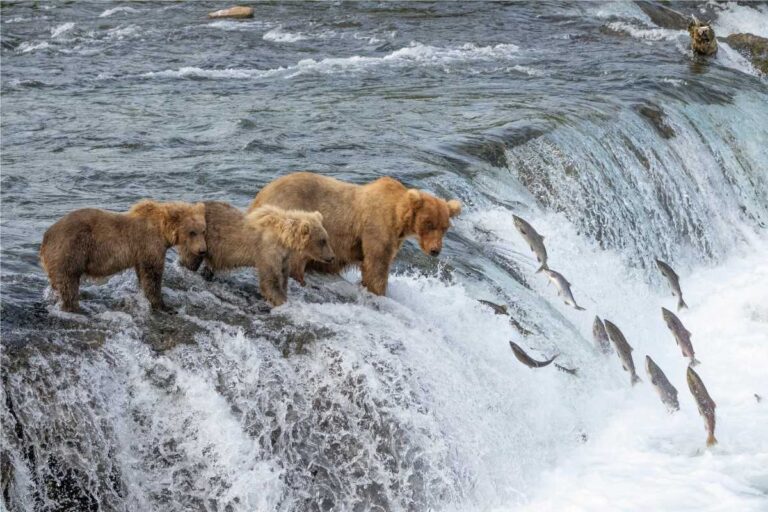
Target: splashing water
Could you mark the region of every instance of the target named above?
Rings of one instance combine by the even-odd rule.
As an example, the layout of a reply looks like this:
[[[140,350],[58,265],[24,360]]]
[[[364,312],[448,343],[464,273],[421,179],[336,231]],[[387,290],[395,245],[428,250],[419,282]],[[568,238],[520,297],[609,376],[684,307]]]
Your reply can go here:
[[[765,82],[719,60],[696,62],[632,3],[584,6],[423,4],[259,6],[259,20],[205,22],[205,5],[143,4],[141,9],[74,3],[38,12],[26,6],[9,6],[13,29],[3,33],[3,346],[0,397],[2,502],[8,510],[687,510],[765,510],[768,500],[768,400],[768,361],[768,234],[768,93]],[[289,303],[264,314],[252,273],[243,269],[209,283],[168,260],[163,291],[178,316],[151,315],[132,272],[81,288],[87,316],[61,314],[53,304],[35,255],[43,231],[64,211],[94,205],[122,209],[140,197],[228,200],[242,207],[274,175],[310,165],[319,172],[362,183],[385,173],[465,205],[449,232],[440,261],[429,259],[409,241],[395,263],[386,298],[363,292],[355,268],[340,277],[310,275],[306,288],[291,283]],[[717,404],[717,447],[704,449],[704,426],[685,382],[686,362],[660,315],[677,302],[652,263],[658,257],[674,265],[690,308],[679,313],[702,363],[697,369]],[[551,267],[567,277],[583,313],[566,306],[540,273],[534,256],[512,224],[512,214],[522,215],[544,235]],[[601,355],[591,337],[595,314],[616,323],[628,338],[642,383],[632,387],[615,353]],[[652,356],[679,392],[681,411],[668,415],[643,370],[645,354]],[[578,374],[528,368],[513,358],[510,339],[537,359],[549,358]],[[309,37],[280,45],[278,26]],[[507,306],[509,315],[497,315],[478,298]]]

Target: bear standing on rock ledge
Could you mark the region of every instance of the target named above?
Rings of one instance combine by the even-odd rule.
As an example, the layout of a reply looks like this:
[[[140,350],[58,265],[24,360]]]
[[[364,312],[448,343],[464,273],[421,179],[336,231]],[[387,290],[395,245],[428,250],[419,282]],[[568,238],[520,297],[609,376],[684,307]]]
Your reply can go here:
[[[449,219],[461,213],[461,204],[455,200],[446,201],[415,189],[408,189],[395,179],[384,177],[364,185],[356,185],[308,172],[299,172],[282,177],[270,183],[259,192],[250,206],[251,210],[264,205],[271,205],[286,209],[320,211],[336,258],[333,263],[309,262],[306,257],[292,257],[290,264],[291,277],[303,284],[305,267],[327,273],[338,273],[348,265],[361,264],[362,284],[372,293],[383,296],[386,292],[390,265],[407,237],[416,236],[423,252],[435,256],[441,252],[444,235],[449,227]]]
[[[715,33],[710,23],[706,25],[694,17],[687,27],[691,38],[691,47],[694,53],[705,56],[710,56],[716,53],[718,49]]]
[[[49,278],[52,287],[61,298],[61,310],[69,312],[79,312],[79,289],[81,277],[104,278],[129,268],[134,268],[142,289],[152,308],[169,311],[162,298],[161,287],[166,251],[172,246],[176,246],[183,264],[189,268],[198,268],[207,249],[205,239],[205,208],[202,203],[164,202],[142,200],[125,213],[89,208],[73,211],[55,223],[45,232],[40,250],[41,263]]]

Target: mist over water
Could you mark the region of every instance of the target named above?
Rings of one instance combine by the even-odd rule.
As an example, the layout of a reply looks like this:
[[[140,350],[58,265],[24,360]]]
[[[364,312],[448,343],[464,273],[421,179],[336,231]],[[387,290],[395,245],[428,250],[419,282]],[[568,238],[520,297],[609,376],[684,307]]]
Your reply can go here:
[[[2,385],[0,393],[2,502],[7,510],[765,510],[768,506],[768,273],[768,87],[752,66],[725,44],[710,62],[692,57],[685,33],[657,27],[633,3],[447,4],[258,4],[252,21],[207,21],[204,14],[222,6],[215,3],[79,3],[0,7],[2,34]],[[362,184],[384,174],[464,204],[438,260],[424,255],[409,241],[397,258],[386,298],[363,292],[354,268],[340,277],[310,275],[307,288],[291,283],[289,303],[265,314],[252,273],[243,269],[210,283],[178,266],[169,251],[163,294],[178,316],[152,315],[130,271],[113,277],[104,285],[82,285],[85,317],[59,312],[36,257],[42,234],[57,218],[77,207],[127,208],[138,199],[223,200],[245,208],[259,188],[281,174],[307,169]],[[676,302],[652,261],[660,257],[677,269],[689,309],[679,313],[702,363],[697,369],[717,405],[717,446],[706,451],[704,426],[685,382],[686,362],[660,314]],[[545,238],[551,267],[566,276],[584,313],[567,307],[537,269],[535,258],[512,224],[512,213],[526,218]],[[617,323],[630,343],[641,384],[631,387],[615,353],[601,355],[590,335],[595,314]],[[765,6],[725,5],[714,25],[728,34],[768,24]],[[658,363],[679,393],[681,411],[668,415],[643,369],[646,353]],[[511,339],[538,360],[551,357],[578,375],[522,366],[508,348]],[[477,298],[507,305],[511,316],[496,315]]]

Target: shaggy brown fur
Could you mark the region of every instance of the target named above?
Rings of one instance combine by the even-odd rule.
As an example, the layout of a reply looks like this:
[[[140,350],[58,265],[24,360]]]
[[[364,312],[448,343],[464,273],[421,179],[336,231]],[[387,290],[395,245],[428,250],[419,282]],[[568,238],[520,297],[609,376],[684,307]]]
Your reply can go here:
[[[717,40],[713,29],[710,24],[705,24],[693,18],[688,27],[688,31],[691,38],[691,46],[693,51],[700,55],[709,56],[715,54],[718,49]]]
[[[186,267],[198,267],[206,250],[204,205],[178,202],[161,203],[144,199],[124,214],[96,209],[82,209],[69,213],[50,227],[44,235],[40,251],[41,264],[48,275],[52,288],[60,295],[63,311],[79,312],[79,287],[81,277],[103,278],[129,268],[134,268],[143,291],[153,308],[167,310],[162,298],[161,286],[166,250],[175,245]]]
[[[249,208],[253,209],[268,204],[290,209],[317,210],[322,214],[336,260],[331,264],[308,262],[306,258],[291,258],[291,276],[303,285],[305,267],[329,273],[337,273],[349,264],[361,264],[363,285],[374,294],[381,295],[386,293],[390,265],[407,237],[416,236],[423,252],[435,256],[441,252],[444,234],[449,227],[449,219],[461,213],[461,205],[457,200],[446,201],[415,189],[408,189],[395,179],[385,177],[364,185],[355,185],[308,172],[299,172],[282,177],[265,186],[257,195]]]
[[[319,212],[287,211],[271,206],[260,207],[246,215],[231,205],[220,202],[206,202],[207,246],[205,277],[211,279],[213,272],[247,266],[256,268],[259,276],[261,294],[275,307],[286,302],[289,254],[295,253],[306,259],[333,262],[334,255],[328,242],[328,235],[322,224],[322,216]]]

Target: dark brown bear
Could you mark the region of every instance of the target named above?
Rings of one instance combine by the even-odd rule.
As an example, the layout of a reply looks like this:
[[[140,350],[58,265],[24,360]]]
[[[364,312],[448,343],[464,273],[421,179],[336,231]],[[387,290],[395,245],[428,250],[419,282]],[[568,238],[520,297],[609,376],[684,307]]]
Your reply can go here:
[[[79,288],[81,277],[104,278],[129,268],[134,268],[144,293],[153,308],[167,310],[161,295],[161,286],[166,250],[176,245],[183,264],[189,268],[199,266],[206,251],[205,232],[205,211],[203,203],[194,204],[179,202],[161,203],[144,199],[124,214],[97,209],[82,209],[69,213],[49,228],[44,235],[40,251],[41,264],[48,275],[52,288],[60,295],[62,311],[79,312]]]

